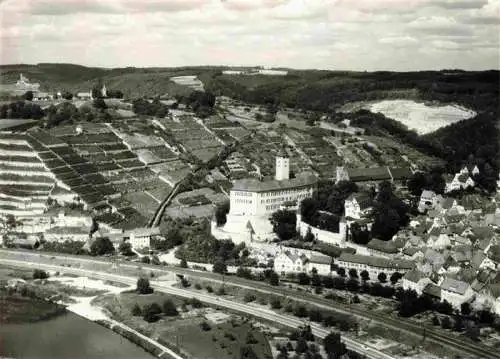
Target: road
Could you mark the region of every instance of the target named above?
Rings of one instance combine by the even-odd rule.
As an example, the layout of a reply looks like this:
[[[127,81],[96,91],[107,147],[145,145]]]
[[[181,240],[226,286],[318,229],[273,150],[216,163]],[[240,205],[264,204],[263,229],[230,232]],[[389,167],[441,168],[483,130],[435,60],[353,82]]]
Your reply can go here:
[[[186,298],[190,298],[195,297],[205,303],[248,315],[291,328],[298,328],[304,325],[306,322],[291,316],[276,313],[271,310],[231,301],[217,296],[201,293],[173,287],[169,285],[162,284],[162,282],[157,280],[151,280],[151,285],[156,291]],[[52,271],[57,271],[122,283],[130,285],[136,283],[138,277],[121,275],[99,271],[44,263],[40,263],[33,257],[33,261],[6,259],[2,259],[1,263],[7,265],[28,268],[34,268]],[[395,359],[393,357],[373,348],[348,337],[343,337],[342,339],[348,349],[358,352],[372,359]],[[322,339],[330,333],[331,331],[313,323],[309,323],[311,327],[313,335]],[[171,351],[165,346],[164,351],[170,353]],[[113,322],[113,324],[119,325],[121,323]]]
[[[158,208],[154,216],[148,225],[150,227],[155,227],[159,225],[164,212],[167,207],[175,196],[179,190],[183,181],[179,181],[181,182],[176,183],[172,191],[169,195],[161,204]]]
[[[419,324],[397,317],[385,315],[340,303],[309,294],[295,291],[282,287],[274,287],[262,282],[252,281],[237,277],[225,276],[223,281],[227,284],[254,289],[263,292],[270,293],[280,296],[286,296],[292,299],[350,314],[366,319],[370,319],[384,326],[397,330],[419,335],[423,330]],[[67,265],[89,265],[94,269],[108,270],[110,266],[110,261],[104,258],[96,258],[88,256],[76,256],[44,253],[42,257],[38,252],[0,249],[0,263],[4,259],[15,259],[24,260],[28,262],[51,263],[56,260],[60,263]],[[426,340],[431,341],[439,345],[445,345],[452,349],[474,355],[479,358],[490,359],[500,358],[500,354],[493,351],[488,348],[472,342],[466,338],[460,338],[454,337],[428,327],[426,331]],[[223,280],[222,276],[214,273],[192,270],[174,267],[151,266],[126,262],[119,263],[119,270],[137,275],[145,270],[155,272],[158,276],[167,274],[172,272],[190,276],[198,279],[214,281],[221,283]],[[54,259],[50,259],[53,255]]]

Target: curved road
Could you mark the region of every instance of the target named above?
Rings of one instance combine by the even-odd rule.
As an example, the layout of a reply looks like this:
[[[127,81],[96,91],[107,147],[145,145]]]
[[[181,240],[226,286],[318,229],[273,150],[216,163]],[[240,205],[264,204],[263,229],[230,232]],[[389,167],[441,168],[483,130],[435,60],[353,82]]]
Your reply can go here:
[[[218,274],[175,267],[152,266],[141,264],[134,264],[124,261],[119,264],[120,270],[136,271],[140,268],[155,272],[156,274],[161,275],[173,272],[179,274],[188,275],[195,278],[225,283],[237,286],[251,288],[256,290],[281,296],[287,296],[292,299],[307,302],[322,307],[333,309],[337,311],[355,315],[366,319],[370,319],[383,325],[401,331],[405,331],[417,335],[422,333],[423,329],[420,325],[401,318],[384,315],[343,304],[308,294],[280,287],[274,287],[262,282],[248,280],[237,277],[223,277]],[[3,259],[20,259],[30,262],[51,263],[55,260],[70,264],[87,265],[104,270],[109,270],[111,262],[107,259],[100,259],[88,256],[77,256],[45,253],[41,256],[38,252],[0,249],[0,264]],[[440,345],[445,345],[455,350],[471,354],[479,358],[490,359],[500,358],[500,354],[484,346],[479,345],[465,338],[457,338],[426,327],[426,339]]]

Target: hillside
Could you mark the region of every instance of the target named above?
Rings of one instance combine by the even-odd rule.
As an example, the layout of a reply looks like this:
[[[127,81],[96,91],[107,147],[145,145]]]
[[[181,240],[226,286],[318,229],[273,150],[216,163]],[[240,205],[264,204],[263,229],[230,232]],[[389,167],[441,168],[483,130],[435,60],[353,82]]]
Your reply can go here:
[[[112,69],[94,68],[69,64],[38,64],[36,65],[6,65],[0,66],[0,84],[12,84],[17,81],[21,73],[27,77],[33,82],[40,82],[42,91],[52,92],[59,91],[68,91],[73,92],[88,91],[100,81],[105,84],[108,89],[119,89],[129,98],[134,98],[146,96],[157,96],[167,93],[185,95],[191,92],[189,88],[180,86],[169,80],[171,76],[196,75],[209,72],[210,68],[135,68],[131,67]]]

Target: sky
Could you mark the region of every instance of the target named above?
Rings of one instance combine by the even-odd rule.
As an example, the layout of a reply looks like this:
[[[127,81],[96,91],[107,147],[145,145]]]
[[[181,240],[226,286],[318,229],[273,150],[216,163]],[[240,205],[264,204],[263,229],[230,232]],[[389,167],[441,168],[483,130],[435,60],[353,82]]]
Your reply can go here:
[[[451,69],[479,70],[500,68],[500,0],[0,0],[0,64],[32,63],[70,63],[102,67],[157,67],[211,65],[284,67],[304,69],[358,70],[362,71],[385,70],[401,71]]]

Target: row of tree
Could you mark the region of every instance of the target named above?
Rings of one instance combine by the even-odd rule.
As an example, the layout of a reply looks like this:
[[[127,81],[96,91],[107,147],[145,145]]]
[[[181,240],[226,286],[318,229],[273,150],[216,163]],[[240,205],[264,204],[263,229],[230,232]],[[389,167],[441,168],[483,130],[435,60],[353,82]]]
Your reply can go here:
[[[16,101],[8,104],[4,104],[0,106],[0,119],[33,119],[37,120],[43,118],[45,114],[39,105],[32,103],[28,101]]]

